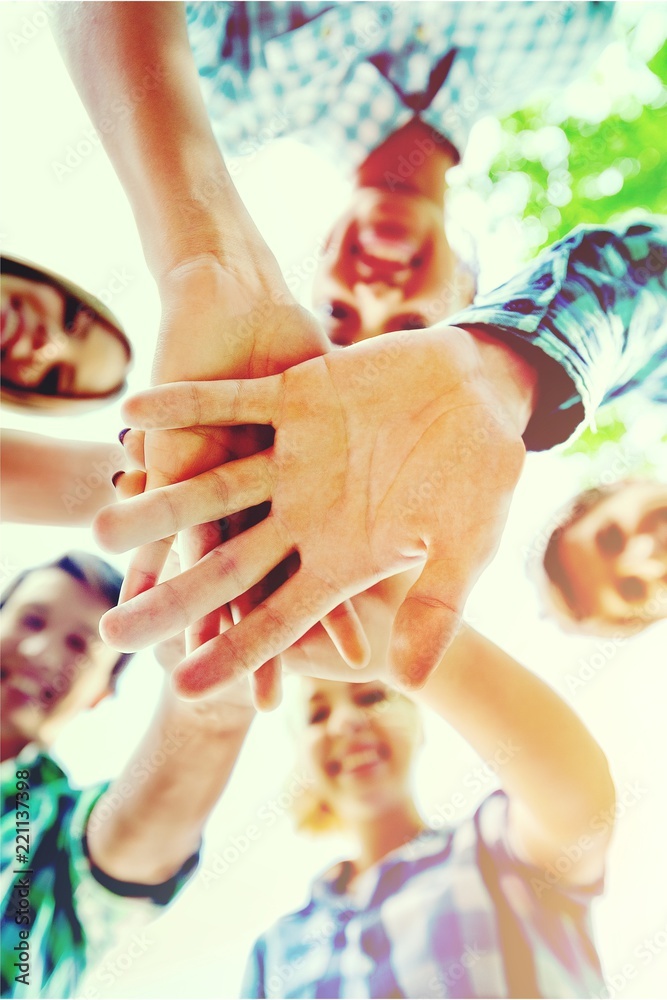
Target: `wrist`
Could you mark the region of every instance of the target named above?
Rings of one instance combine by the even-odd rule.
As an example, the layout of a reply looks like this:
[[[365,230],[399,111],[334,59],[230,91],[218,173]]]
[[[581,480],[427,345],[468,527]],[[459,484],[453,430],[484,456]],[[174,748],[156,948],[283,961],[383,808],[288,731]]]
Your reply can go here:
[[[496,394],[502,407],[504,415],[510,425],[519,435],[523,434],[536,408],[538,399],[539,379],[537,370],[526,358],[503,342],[496,338],[485,328],[470,326],[464,326],[459,328],[469,335],[475,347],[482,372]]]
[[[245,276],[256,271],[280,275],[276,261],[244,206],[225,164],[217,152],[204,149],[199,157],[196,149],[170,166],[167,177],[153,181],[136,213],[148,266],[158,284],[171,272],[198,259],[210,258],[229,271]]]
[[[242,739],[246,734],[257,713],[249,698],[233,701],[227,693],[194,701],[186,701],[176,696],[167,682],[164,689],[162,704],[164,713],[168,718],[169,726],[178,731],[183,739],[188,740],[194,736],[209,738],[222,737],[226,738],[237,737]]]

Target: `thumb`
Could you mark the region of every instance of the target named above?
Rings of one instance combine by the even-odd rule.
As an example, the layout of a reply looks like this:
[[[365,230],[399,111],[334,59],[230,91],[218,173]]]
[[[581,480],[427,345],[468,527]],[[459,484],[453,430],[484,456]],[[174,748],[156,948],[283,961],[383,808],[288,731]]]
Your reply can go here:
[[[389,652],[389,668],[392,679],[400,686],[409,690],[421,687],[438,665],[456,634],[461,622],[469,581],[459,573],[455,576],[451,557],[444,559],[429,558],[420,576],[410,589],[398,610],[394,621]]]

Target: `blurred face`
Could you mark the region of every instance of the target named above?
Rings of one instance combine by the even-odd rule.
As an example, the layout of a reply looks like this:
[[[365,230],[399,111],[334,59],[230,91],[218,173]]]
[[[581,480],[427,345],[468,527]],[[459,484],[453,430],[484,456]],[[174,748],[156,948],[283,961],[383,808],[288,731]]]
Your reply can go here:
[[[99,620],[110,605],[62,570],[46,569],[30,573],[7,600],[0,616],[1,658],[1,704],[4,735],[25,739],[25,744],[37,739],[49,746],[66,721],[83,709],[89,707],[108,692],[111,674],[119,653],[105,646],[99,636]]]
[[[50,285],[6,274],[2,278],[2,289],[0,321],[2,350],[1,363],[2,378],[16,386],[50,395],[85,396],[106,395],[123,383],[128,367],[128,357],[122,341],[77,299]]]
[[[379,683],[350,683],[309,679],[304,679],[306,723],[303,738],[303,747],[315,776],[320,794],[342,820],[379,817],[386,811],[410,799],[410,774],[415,751],[421,739],[419,717],[413,703]]]
[[[667,617],[667,487],[663,483],[631,483],[600,502],[564,533],[559,546],[560,560],[574,595],[578,617],[602,625],[630,623],[634,620],[651,621]]]
[[[349,209],[336,224],[330,235],[314,286],[314,306],[334,344],[345,346],[388,332],[428,327],[468,304],[474,293],[472,277],[459,268],[445,236],[442,208],[416,192],[402,191],[391,192],[371,187],[356,191]]]

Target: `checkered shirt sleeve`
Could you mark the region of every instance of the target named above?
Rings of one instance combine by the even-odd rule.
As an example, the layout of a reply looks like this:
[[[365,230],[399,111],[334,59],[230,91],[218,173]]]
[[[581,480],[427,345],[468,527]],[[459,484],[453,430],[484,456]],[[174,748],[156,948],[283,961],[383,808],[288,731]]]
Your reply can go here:
[[[520,274],[487,295],[478,296],[472,306],[448,318],[449,325],[481,327],[527,355],[542,374],[538,404],[524,436],[528,449],[542,450],[567,440],[584,421],[592,421],[597,407],[637,390],[648,400],[662,404],[667,403],[667,219],[652,217],[643,220],[600,227],[582,225],[550,248]]]

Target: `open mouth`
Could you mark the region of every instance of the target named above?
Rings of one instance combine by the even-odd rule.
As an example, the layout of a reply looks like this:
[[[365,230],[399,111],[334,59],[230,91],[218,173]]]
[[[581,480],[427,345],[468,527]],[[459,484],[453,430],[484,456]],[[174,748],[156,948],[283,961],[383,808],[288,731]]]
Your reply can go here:
[[[38,704],[40,699],[40,693],[22,686],[18,686],[10,682],[5,683],[3,678],[2,689],[2,704],[3,712],[7,712],[29,706]]]
[[[5,707],[16,707],[28,704],[35,704],[42,705],[51,701],[52,697],[52,692],[48,686],[45,688],[41,680],[20,672],[13,671],[9,668],[3,667],[0,671],[0,679],[2,683],[3,703]]]
[[[423,263],[423,251],[421,241],[403,225],[391,222],[383,222],[372,225],[365,225],[359,228],[353,248],[356,258],[356,264],[359,276],[364,281],[383,281],[393,284],[400,284],[408,280],[414,269]]]
[[[401,267],[410,266],[415,257],[419,255],[421,247],[421,241],[403,225],[392,222],[379,222],[372,225],[364,225],[359,228],[357,235],[357,240],[361,248],[362,253],[372,258]]]
[[[0,314],[0,341],[2,352],[2,360],[8,355],[14,345],[21,337],[25,329],[25,322],[22,311],[8,305]]]
[[[345,775],[361,776],[373,773],[387,761],[390,755],[387,747],[382,744],[375,745],[363,745],[351,747],[339,758],[333,759],[327,762],[326,769],[330,777]]]

